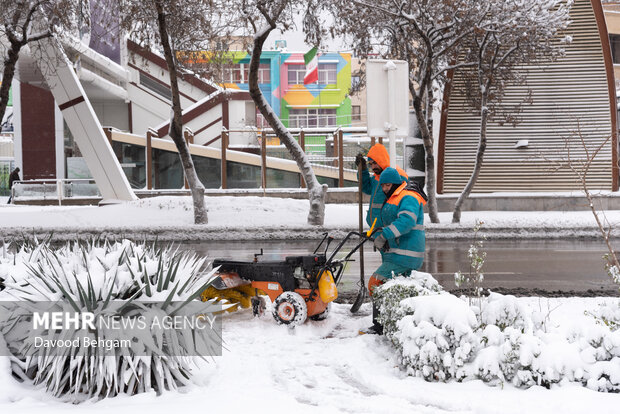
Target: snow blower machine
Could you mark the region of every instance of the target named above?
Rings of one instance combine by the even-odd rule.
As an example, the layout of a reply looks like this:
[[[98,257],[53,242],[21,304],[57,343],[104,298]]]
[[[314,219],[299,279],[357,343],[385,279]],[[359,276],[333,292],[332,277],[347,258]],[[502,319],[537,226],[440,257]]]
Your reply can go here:
[[[309,318],[313,320],[322,320],[328,317],[331,303],[338,297],[337,286],[341,279],[347,262],[352,261],[351,257],[370,237],[372,230],[364,233],[352,231],[328,254],[328,249],[334,238],[325,233],[322,239],[312,254],[286,257],[283,261],[263,261],[258,258],[263,255],[263,249],[254,256],[254,260],[249,262],[218,259],[213,261],[213,268],[218,268],[213,284],[202,295],[202,299],[225,299],[244,308],[251,306],[254,316],[261,316],[267,307],[263,295],[268,296],[272,303],[272,315],[278,324],[291,325],[301,325]],[[361,239],[341,260],[335,258],[346,242],[356,235]],[[324,246],[322,253],[318,251]]]

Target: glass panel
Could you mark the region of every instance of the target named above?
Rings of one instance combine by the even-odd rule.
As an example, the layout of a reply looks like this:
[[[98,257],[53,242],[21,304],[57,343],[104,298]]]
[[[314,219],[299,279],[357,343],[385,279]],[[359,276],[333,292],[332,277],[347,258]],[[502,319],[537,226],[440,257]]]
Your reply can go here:
[[[23,183],[14,183],[13,188],[13,192],[16,198],[28,198],[39,199],[41,198],[46,199],[50,198],[54,199],[58,199],[57,189],[58,190],[57,182],[49,181],[51,182]]]
[[[322,109],[320,110],[321,118],[321,126],[336,126],[336,109]]]
[[[613,63],[620,63],[620,35],[616,34],[611,34],[609,35],[612,54],[612,57]]]
[[[240,65],[237,65],[237,66],[233,68],[232,73],[233,76],[232,83],[242,83],[242,69]]]
[[[196,171],[199,178],[205,188],[220,188],[221,184],[221,161],[218,159],[214,159],[206,157],[192,156]]]
[[[169,152],[157,149],[153,149],[153,166],[154,188],[159,189],[180,189],[184,187],[184,178],[178,153]]]
[[[151,78],[144,74],[145,73],[140,72],[140,84],[146,88],[164,97],[170,101],[172,96],[171,91],[169,87]]]
[[[328,73],[328,84],[333,85],[335,85],[337,82],[337,73],[335,67],[334,70],[330,70]]]
[[[260,166],[249,165],[233,162],[227,162],[227,184],[228,188],[259,188],[261,184]]]
[[[0,163],[0,196],[10,196],[9,181],[10,174],[13,170],[15,168],[13,160],[2,160]]]
[[[63,197],[66,198],[91,197],[100,197],[101,195],[96,184],[94,182],[80,181],[71,181],[63,183]]]
[[[146,187],[146,175],[145,152],[144,147],[120,142],[113,142],[113,149],[132,188],[142,188]]]
[[[270,65],[268,64],[260,64],[259,73],[259,82],[262,83],[270,83]]]
[[[317,180],[320,184],[326,184],[330,187],[337,187],[338,183],[338,180],[333,178],[320,176],[316,176]]]
[[[361,119],[361,107],[359,106],[352,106],[352,120],[355,121],[360,121]]]
[[[318,125],[318,113],[317,109],[307,109],[308,125],[310,127],[317,127]]]
[[[337,80],[337,64],[319,64],[319,84],[336,84]]]
[[[243,70],[244,77],[243,79],[243,83],[249,83],[249,64],[245,64]],[[260,71],[259,73],[259,83],[260,81]]]
[[[291,172],[287,171],[277,170],[268,168],[266,172],[267,180],[267,188],[298,188],[300,184],[300,178],[298,173]]]
[[[294,65],[290,64],[292,65],[288,65],[288,78],[289,84],[303,84],[303,80],[305,73],[305,65]]]

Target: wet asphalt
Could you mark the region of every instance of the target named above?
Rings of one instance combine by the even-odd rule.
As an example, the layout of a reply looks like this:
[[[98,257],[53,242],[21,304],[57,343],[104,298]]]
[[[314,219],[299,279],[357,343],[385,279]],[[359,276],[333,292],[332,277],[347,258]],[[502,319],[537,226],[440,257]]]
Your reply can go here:
[[[489,240],[484,243],[486,258],[483,268],[484,278],[483,287],[504,293],[522,296],[619,296],[620,292],[605,272],[603,256],[606,252],[604,242],[597,240],[566,241],[562,240]],[[207,255],[209,259],[222,258],[251,261],[262,247],[264,253],[258,260],[282,260],[287,256],[311,254],[318,242],[304,240],[271,241],[207,241],[199,243],[184,243],[182,248],[192,250],[202,255]],[[427,240],[425,262],[421,270],[432,274],[445,289],[455,292],[464,292],[454,285],[454,273],[458,271],[465,273],[469,271],[468,252],[470,242],[441,240]],[[360,274],[358,253],[351,257],[356,260],[348,264],[339,287],[340,297],[345,301],[356,295]],[[364,273],[368,275],[381,264],[380,254],[372,250],[372,245],[365,244]],[[351,246],[347,243],[337,257],[342,257],[350,250]]]

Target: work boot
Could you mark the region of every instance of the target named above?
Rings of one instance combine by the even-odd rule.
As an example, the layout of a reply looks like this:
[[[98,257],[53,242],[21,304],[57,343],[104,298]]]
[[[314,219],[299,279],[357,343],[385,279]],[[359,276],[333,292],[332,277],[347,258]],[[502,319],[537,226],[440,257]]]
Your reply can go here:
[[[370,327],[360,331],[361,334],[370,334],[383,335],[383,327],[379,322],[378,320],[379,316],[379,311],[378,307],[374,301],[373,302],[373,325]]]

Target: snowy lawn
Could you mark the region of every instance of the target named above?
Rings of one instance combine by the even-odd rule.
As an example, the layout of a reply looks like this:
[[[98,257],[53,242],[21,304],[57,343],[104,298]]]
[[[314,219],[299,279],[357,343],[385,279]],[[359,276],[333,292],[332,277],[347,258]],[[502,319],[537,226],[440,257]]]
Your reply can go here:
[[[98,231],[110,231],[140,234],[167,233],[164,238],[168,240],[187,239],[194,233],[206,238],[209,233],[216,233],[218,237],[253,239],[268,238],[295,238],[301,233],[320,235],[321,229],[307,225],[308,201],[251,196],[243,197],[206,197],[209,224],[205,226],[194,226],[190,197],[159,197],[103,207],[89,206],[20,206],[0,204],[0,233],[15,234],[15,230],[27,232],[56,230],[61,232]],[[583,235],[577,232],[589,228],[589,237],[598,237],[593,217],[590,211],[564,212],[510,212],[480,211],[476,212],[463,212],[462,221],[460,225],[451,225],[451,213],[440,213],[441,224],[432,224],[427,216],[425,221],[429,238],[440,234],[447,238],[459,235],[469,237],[476,220],[484,221],[484,230],[494,230],[505,233],[509,237],[557,237],[565,233],[568,238]],[[327,204],[324,228],[337,230],[356,229],[358,224],[358,206],[351,204]],[[620,224],[620,211],[608,211],[605,216],[617,228]],[[272,232],[266,235],[263,231]]]
[[[369,303],[365,305],[357,316],[350,314],[348,305],[336,305],[327,321],[308,323],[292,331],[276,324],[268,313],[260,319],[253,318],[248,310],[225,316],[224,337],[226,349],[223,356],[198,365],[192,385],[181,392],[169,392],[157,397],[152,393],[129,397],[121,397],[74,406],[52,399],[42,390],[18,384],[8,376],[6,358],[0,358],[0,411],[10,413],[113,412],[119,414],[141,412],[157,413],[214,411],[219,412],[318,412],[385,413],[574,413],[594,412],[607,413],[617,412],[618,395],[594,392],[578,385],[552,386],[551,390],[536,386],[523,391],[512,386],[492,387],[478,381],[464,382],[434,383],[408,376],[399,367],[394,349],[384,337],[357,335],[358,329],[371,323]],[[548,304],[552,308],[551,323],[569,328],[583,317],[583,310],[597,307],[599,299],[569,299],[549,299]],[[523,306],[539,307],[539,298],[521,298]]]

